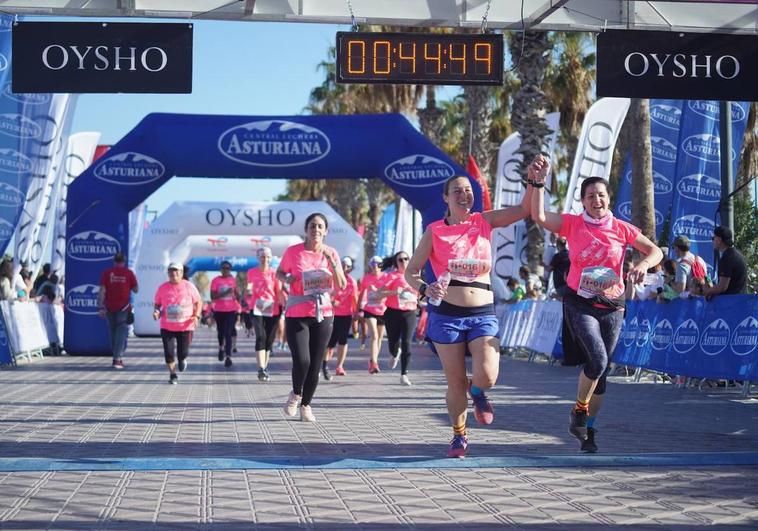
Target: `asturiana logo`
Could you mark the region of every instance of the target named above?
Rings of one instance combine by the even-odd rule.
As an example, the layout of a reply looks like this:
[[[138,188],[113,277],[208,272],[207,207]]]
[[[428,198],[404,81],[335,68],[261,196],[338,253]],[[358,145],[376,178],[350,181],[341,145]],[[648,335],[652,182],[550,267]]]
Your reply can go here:
[[[666,194],[670,193],[673,189],[673,184],[671,180],[667,177],[659,172],[653,170],[653,178],[654,194]]]
[[[662,104],[650,105],[650,117],[652,121],[666,128],[678,131],[680,127],[682,111],[679,107]]]
[[[109,157],[98,163],[94,170],[94,175],[101,180],[114,184],[123,185],[142,185],[157,180],[165,175],[165,166],[156,159],[144,154],[133,152],[124,152]]]
[[[107,234],[95,231],[85,231],[72,236],[69,240],[67,248],[67,255],[73,259],[81,261],[104,261],[112,259],[115,254],[121,251],[121,246],[117,239]]]
[[[36,122],[31,120],[20,114],[10,113],[0,114],[0,133],[16,138],[29,139],[38,138],[42,136],[42,127]]]
[[[675,332],[673,338],[673,346],[675,351],[682,354],[690,351],[697,345],[700,333],[697,323],[692,319],[688,319],[678,327]]]
[[[384,171],[387,178],[395,183],[399,185],[410,187],[424,187],[437,185],[451,177],[456,173],[453,167],[441,160],[431,156],[420,154],[414,154],[397,160],[388,165]]]
[[[637,333],[636,344],[639,347],[643,347],[648,341],[650,336],[651,330],[651,324],[648,319],[644,319],[639,321]]]
[[[687,102],[690,109],[697,114],[712,120],[717,120],[719,115],[720,110],[718,101],[710,100],[691,100]],[[732,102],[730,108],[733,121],[743,121],[746,117],[745,111],[740,104]]]
[[[710,242],[715,226],[713,221],[703,216],[694,214],[680,217],[675,222],[671,233],[686,236],[692,241],[703,243]]]
[[[635,315],[629,322],[625,324],[621,331],[621,339],[625,347],[629,347],[635,342],[637,338],[638,326],[638,320]]]
[[[719,318],[711,322],[704,330],[701,337],[700,342],[701,347],[704,353],[710,356],[717,355],[725,349],[729,343],[731,332],[729,325],[723,319]]]
[[[0,182],[0,207],[18,207],[24,202],[25,198],[21,191],[15,187],[9,184]]]
[[[751,316],[745,319],[735,327],[731,340],[731,349],[737,356],[744,356],[750,354],[758,345],[758,319]]]
[[[709,134],[697,134],[685,138],[681,145],[683,151],[690,156],[706,162],[720,162],[720,137]],[[732,161],[736,153],[732,149]]]
[[[677,184],[677,191],[684,197],[697,201],[713,203],[719,203],[721,195],[721,184],[720,180],[709,176],[705,174],[691,174],[680,178]]]
[[[12,224],[7,221],[6,219],[0,218],[0,240],[6,240],[10,239],[14,232],[15,228]]]
[[[675,144],[662,137],[651,137],[651,152],[654,159],[664,162],[675,163],[677,156],[677,149]]]
[[[630,201],[626,201],[619,204],[618,213],[619,217],[626,221],[631,221],[632,214],[631,203]]]
[[[282,120],[268,120],[248,123],[233,127],[223,132],[218,139],[218,148],[222,155],[236,162],[253,166],[274,167],[289,167],[310,164],[323,158],[330,152],[331,144],[327,135],[317,128],[300,123]]]
[[[14,101],[28,105],[40,105],[48,103],[51,99],[51,94],[47,93],[13,93],[11,83],[7,83],[3,88],[2,92],[4,96]]]
[[[26,174],[31,172],[33,165],[32,160],[23,154],[11,148],[0,149],[0,172],[15,174]]]
[[[98,301],[98,296],[99,286],[91,284],[83,284],[69,290],[66,296],[66,309],[74,313],[82,315],[97,315],[99,306]]]
[[[671,322],[667,319],[663,319],[656,324],[651,334],[651,345],[654,350],[667,350],[671,344],[673,337],[673,328]]]

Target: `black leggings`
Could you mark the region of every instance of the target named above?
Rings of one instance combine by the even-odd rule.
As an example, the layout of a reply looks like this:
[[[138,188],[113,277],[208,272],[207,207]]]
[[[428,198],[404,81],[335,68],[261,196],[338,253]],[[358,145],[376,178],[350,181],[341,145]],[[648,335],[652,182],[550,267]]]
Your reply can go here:
[[[253,315],[251,311],[249,315],[252,322],[255,333],[255,351],[271,351],[276,334],[276,331],[280,316],[279,315],[271,317],[265,316],[259,316]]]
[[[161,337],[163,344],[165,363],[173,363],[177,357],[180,361],[187,358],[191,336],[191,331],[172,331],[160,328]]]
[[[399,348],[401,355],[401,374],[407,374],[411,353],[411,340],[415,331],[416,317],[415,311],[411,310],[402,310],[391,308],[387,308],[384,315],[385,326],[387,334],[389,351],[392,356],[397,357]]]
[[[292,373],[293,391],[296,395],[302,396],[301,405],[309,405],[317,387],[328,340],[332,331],[333,317],[329,317],[318,323],[315,317],[293,318],[287,317],[286,322],[286,336],[291,352],[293,363]]]
[[[214,318],[216,322],[219,347],[223,346],[227,357],[231,357],[232,353],[232,341],[231,339],[234,334],[237,317],[237,313],[233,311],[229,312],[224,312],[214,311]]]
[[[328,344],[328,348],[334,348],[337,344],[342,345],[346,345],[352,322],[352,316],[335,316],[334,319],[333,329]]]

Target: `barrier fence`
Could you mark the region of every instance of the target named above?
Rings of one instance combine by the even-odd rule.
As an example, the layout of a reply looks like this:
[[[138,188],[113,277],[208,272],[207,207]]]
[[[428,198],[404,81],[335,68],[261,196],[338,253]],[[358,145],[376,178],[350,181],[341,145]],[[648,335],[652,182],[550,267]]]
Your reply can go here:
[[[61,345],[63,336],[63,309],[61,305],[55,304],[31,302],[18,302],[0,301],[0,365],[14,365],[17,360],[43,356],[42,352],[53,344]]]

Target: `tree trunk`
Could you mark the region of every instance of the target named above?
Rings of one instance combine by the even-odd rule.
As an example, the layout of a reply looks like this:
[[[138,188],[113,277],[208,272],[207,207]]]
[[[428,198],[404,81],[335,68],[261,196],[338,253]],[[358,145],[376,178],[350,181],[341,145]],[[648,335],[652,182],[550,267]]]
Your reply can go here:
[[[466,131],[464,149],[473,156],[486,181],[490,183],[488,172],[496,148],[489,139],[489,131],[491,123],[491,107],[489,103],[490,92],[488,87],[474,86],[464,86],[464,96],[467,102]],[[463,166],[466,166],[467,161],[463,161]]]
[[[629,111],[632,126],[630,132],[630,138],[632,153],[632,223],[638,227],[645,236],[655,241],[654,187],[653,186],[649,107],[649,99],[631,99]]]

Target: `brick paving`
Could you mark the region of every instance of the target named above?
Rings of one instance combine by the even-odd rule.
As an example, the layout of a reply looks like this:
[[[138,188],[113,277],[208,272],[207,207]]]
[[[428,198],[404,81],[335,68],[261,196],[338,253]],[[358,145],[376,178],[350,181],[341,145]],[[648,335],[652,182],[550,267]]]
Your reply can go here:
[[[470,440],[468,468],[400,467],[403,462],[443,459],[450,433],[444,402],[444,382],[437,359],[424,347],[414,349],[410,387],[399,386],[399,372],[385,369],[386,345],[379,376],[366,374],[367,354],[351,345],[346,377],[321,382],[312,406],[319,422],[311,424],[286,419],[281,410],[289,389],[290,354],[278,351],[271,361],[272,381],[258,383],[251,341],[240,336],[239,353],[229,370],[217,361],[213,333],[201,331],[193,343],[188,371],[180,375],[180,385],[169,386],[158,339],[131,338],[124,371],[112,371],[108,357],[52,357],[0,373],[0,464],[36,458],[58,463],[50,470],[35,468],[0,473],[0,529],[167,529],[310,528],[327,529],[450,528],[599,529],[616,524],[636,529],[685,529],[707,525],[718,528],[758,528],[758,466],[710,466],[707,458],[696,466],[628,466],[622,460],[610,467],[591,467],[591,455],[574,465],[553,466],[562,458],[577,455],[577,443],[566,432],[567,413],[574,395],[577,370],[503,357],[499,385],[492,395],[496,410],[495,423],[485,428],[470,426]],[[633,456],[652,453],[686,456],[717,452],[758,452],[758,401],[729,388],[701,391],[612,377],[605,408],[597,426],[600,456]],[[188,460],[186,469],[147,470],[138,465],[140,459]],[[507,456],[530,458],[530,466],[484,466],[485,459]],[[215,460],[247,459],[268,466],[237,469],[212,466]],[[374,465],[333,469],[328,467],[348,459],[363,459]],[[64,470],[66,463],[80,467],[77,471]],[[104,463],[114,469],[94,470]],[[308,470],[291,464],[309,464]]]

